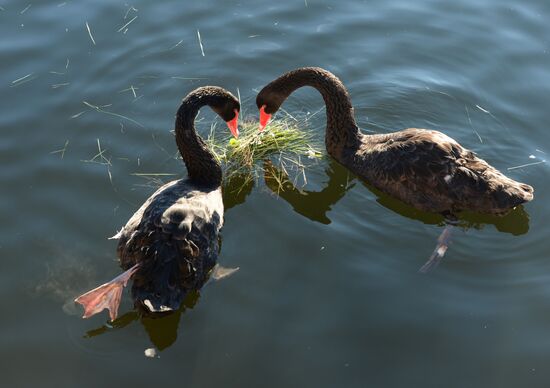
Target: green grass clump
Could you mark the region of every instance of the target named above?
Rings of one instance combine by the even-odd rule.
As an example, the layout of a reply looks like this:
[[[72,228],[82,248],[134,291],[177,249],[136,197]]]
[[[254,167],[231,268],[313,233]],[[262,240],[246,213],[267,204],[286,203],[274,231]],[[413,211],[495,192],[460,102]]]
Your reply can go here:
[[[275,119],[270,122],[263,132],[258,132],[258,122],[252,121],[242,121],[239,125],[240,134],[238,140],[226,135],[216,136],[215,126],[213,126],[207,141],[209,147],[224,167],[224,177],[227,181],[236,175],[249,175],[251,179],[264,174],[264,163],[257,162],[269,160],[278,161],[281,168],[287,172],[292,170],[299,172],[305,180],[305,169],[308,162],[322,157],[322,148],[311,132],[306,129],[298,121],[288,118]]]

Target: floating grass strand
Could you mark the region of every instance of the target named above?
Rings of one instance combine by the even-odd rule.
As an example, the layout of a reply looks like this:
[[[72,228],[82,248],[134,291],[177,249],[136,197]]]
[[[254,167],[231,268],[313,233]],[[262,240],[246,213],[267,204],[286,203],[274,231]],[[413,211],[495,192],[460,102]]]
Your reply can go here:
[[[136,7],[130,6],[126,12],[124,18],[125,19],[127,19],[128,15],[131,11],[138,12],[138,9],[134,8]]]
[[[517,166],[507,168],[507,170],[513,170],[523,168],[525,167],[537,165],[546,163],[546,160],[544,160],[540,161],[531,163],[524,164]]]
[[[106,149],[102,149],[99,138],[97,140],[98,152],[92,159],[86,160],[81,160],[81,162],[88,163],[93,163],[102,165],[106,166],[107,171],[110,183],[114,190],[117,191],[113,184],[112,174],[110,168],[112,166],[111,159],[105,156]],[[65,146],[65,148],[68,144],[68,140]]]
[[[21,83],[34,75],[34,73],[30,73],[26,75],[15,80],[10,83],[13,85],[15,85]]]
[[[481,144],[483,141],[481,137],[478,132],[474,128],[472,122],[467,105],[465,105],[465,111],[466,111],[469,123],[472,130],[478,138]]]
[[[21,15],[25,13],[27,10],[31,8],[32,4],[29,4],[21,11],[20,12]]]
[[[107,111],[101,108],[106,107],[111,105],[111,104],[103,106],[97,106],[90,103],[86,101],[82,101],[85,105],[101,113],[102,113],[116,117],[129,121],[143,128],[145,127],[140,123],[126,116],[116,113],[108,111]],[[78,113],[80,114],[74,115],[73,114],[72,118],[75,118],[81,115],[83,113]]]
[[[94,46],[96,45],[96,43],[91,32],[90,26],[89,25],[87,21],[86,20],[85,24],[90,38]]]
[[[51,87],[52,89],[56,89],[61,87],[71,85],[69,84],[71,83],[68,82],[64,83],[52,84]]]
[[[197,28],[197,34],[200,47],[201,53],[204,58],[205,55],[204,50],[201,37],[200,32]]]
[[[181,40],[177,43],[169,48],[167,51],[173,50],[174,49],[183,43],[183,39]]]
[[[134,16],[131,20],[126,23],[121,27],[117,30],[117,32],[121,32],[127,27],[136,19],[138,18],[137,14],[136,16]]]
[[[66,140],[66,141],[63,148],[58,150],[52,151],[51,150],[50,154],[61,154],[61,158],[62,160],[69,144],[69,140]]]

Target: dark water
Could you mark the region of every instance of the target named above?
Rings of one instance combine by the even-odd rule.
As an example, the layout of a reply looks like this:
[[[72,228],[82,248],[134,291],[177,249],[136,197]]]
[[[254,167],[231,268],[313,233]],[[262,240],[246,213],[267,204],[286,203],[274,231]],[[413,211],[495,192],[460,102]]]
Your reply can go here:
[[[550,376],[550,270],[548,232],[549,167],[545,162],[507,171],[515,166],[544,161],[550,151],[548,96],[550,92],[550,4],[546,1],[320,1],[248,1],[78,2],[0,1],[0,129],[1,298],[0,357],[2,386],[142,386],[149,384],[207,387],[354,386],[490,387],[547,386]],[[414,211],[366,187],[327,159],[308,171],[307,196],[296,193],[278,199],[260,179],[246,198],[227,197],[228,203],[242,202],[227,211],[220,262],[241,271],[189,298],[183,312],[160,320],[139,319],[126,296],[115,327],[106,326],[106,313],[84,321],[70,301],[77,294],[118,274],[114,242],[107,240],[153,191],[152,183],[135,173],[166,173],[185,176],[170,131],[179,99],[198,85],[215,84],[240,92],[247,114],[256,114],[253,100],[258,89],[284,71],[303,65],[318,65],[337,73],[349,88],[362,129],[380,133],[415,126],[443,130],[512,177],[535,186],[536,200],[502,220],[469,215],[439,269],[427,276],[416,273],[432,251],[442,227],[440,218]],[[323,99],[313,90],[300,90],[285,105],[286,111],[304,114],[321,109]],[[323,111],[310,120],[322,138]],[[160,359],[145,358],[146,348],[157,348]],[[202,128],[208,128],[213,115],[205,114]],[[196,32],[201,31],[203,57]],[[95,110],[83,102],[105,107]]]

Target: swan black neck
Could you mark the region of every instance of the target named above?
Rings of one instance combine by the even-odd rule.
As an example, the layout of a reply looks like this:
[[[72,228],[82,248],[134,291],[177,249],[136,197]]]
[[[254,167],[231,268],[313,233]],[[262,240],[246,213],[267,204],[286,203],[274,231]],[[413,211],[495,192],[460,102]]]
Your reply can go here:
[[[331,73],[321,68],[308,67],[294,70],[283,75],[271,83],[268,87],[282,98],[281,104],[294,90],[304,86],[311,86],[318,90],[322,96],[324,100],[326,108],[327,124],[325,139],[327,151],[334,157],[338,159],[343,156],[344,149],[355,149],[359,146],[361,134],[355,122],[353,108],[349,94],[342,82],[335,76]]]
[[[212,106],[219,102],[220,97],[219,88],[213,87],[204,87],[191,92],[183,101],[177,112],[175,127],[176,142],[180,153],[187,168],[189,179],[198,184],[211,187],[217,187],[221,185],[222,179],[222,171],[221,166],[200,136],[196,132],[194,125],[195,119],[201,107],[207,105]]]

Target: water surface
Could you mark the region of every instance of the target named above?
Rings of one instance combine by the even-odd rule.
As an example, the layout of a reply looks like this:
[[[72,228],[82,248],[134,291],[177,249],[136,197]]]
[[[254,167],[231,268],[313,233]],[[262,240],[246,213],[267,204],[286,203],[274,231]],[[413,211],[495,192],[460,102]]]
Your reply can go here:
[[[550,265],[547,239],[549,171],[547,163],[506,169],[545,160],[550,152],[547,99],[550,92],[549,3],[541,0],[515,1],[339,1],[317,0],[272,1],[131,2],[20,1],[4,0],[0,3],[1,103],[0,173],[1,255],[0,287],[3,312],[0,327],[0,363],[5,386],[142,386],[146,384],[237,387],[250,386],[425,386],[488,387],[546,386],[550,376]],[[132,310],[129,298],[124,299],[119,320],[108,326],[106,313],[81,321],[71,298],[119,273],[113,241],[107,240],[154,190],[155,183],[134,174],[161,173],[186,176],[170,132],[179,100],[193,88],[207,84],[219,85],[241,95],[245,115],[257,115],[253,100],[258,89],[286,70],[305,65],[321,66],[337,74],[349,88],[362,130],[381,133],[413,126],[442,130],[512,177],[535,186],[536,200],[502,219],[468,215],[440,267],[427,277],[416,273],[433,249],[442,228],[442,218],[418,212],[369,188],[326,157],[307,171],[308,184],[278,198],[260,178],[247,195],[229,194],[220,263],[241,271],[190,296],[181,312],[160,320],[142,319]],[[296,92],[284,106],[288,112],[306,116],[322,109],[322,98],[311,88]],[[309,119],[308,129],[323,137],[324,111]],[[204,110],[199,127],[206,133],[214,116]],[[145,358],[145,348],[157,348],[159,359]]]

